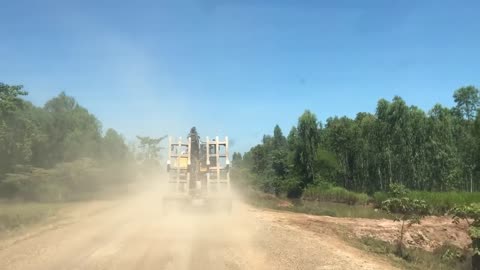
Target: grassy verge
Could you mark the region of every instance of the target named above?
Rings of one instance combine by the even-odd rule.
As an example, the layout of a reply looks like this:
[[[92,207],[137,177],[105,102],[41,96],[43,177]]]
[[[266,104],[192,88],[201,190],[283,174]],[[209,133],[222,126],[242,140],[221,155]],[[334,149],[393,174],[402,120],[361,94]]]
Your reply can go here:
[[[290,210],[294,212],[305,213],[307,214],[336,217],[355,218],[382,219],[392,219],[392,216],[387,213],[383,211],[377,210],[370,206],[362,205],[348,205],[344,203],[327,202],[317,201],[309,201],[301,200],[294,203]]]
[[[76,201],[90,199],[98,197],[114,189],[124,187],[132,181],[135,177],[134,172],[127,164],[100,164],[94,160],[85,158],[73,162],[57,164],[55,168],[47,169],[28,167],[20,167],[13,173],[6,174],[0,178],[0,198],[7,200],[17,200],[35,202],[55,202]]]
[[[391,216],[384,212],[376,210],[369,206],[361,205],[349,205],[344,203],[340,203],[324,201],[294,200],[290,200],[285,198],[279,198],[273,195],[251,189],[243,192],[243,197],[246,202],[253,206],[258,207],[301,213],[324,216],[356,218],[370,218],[374,219],[391,218]]]
[[[306,189],[303,194],[303,199],[307,200],[324,201],[330,202],[345,203],[350,205],[354,205],[358,204],[365,205],[370,201],[370,197],[366,194],[349,191],[344,188],[340,187],[331,187],[315,186],[311,186]]]
[[[434,214],[442,215],[446,213],[451,209],[457,206],[467,205],[473,203],[480,203],[480,192],[475,192],[471,193],[467,192],[436,192],[414,191],[409,191],[406,196],[411,199],[423,200],[429,205],[431,209]],[[373,197],[373,201],[374,201],[376,205],[380,205],[382,201],[386,200],[390,197],[388,193],[384,192],[376,192]]]
[[[370,237],[363,237],[352,242],[352,238],[347,240],[356,247],[385,257],[394,263],[395,265],[405,269],[424,270],[459,270],[470,269],[471,263],[471,254],[467,251],[462,250],[457,247],[450,245],[444,245],[431,252],[420,249],[405,249],[403,256],[399,256],[395,245]]]
[[[32,202],[28,203],[8,202],[0,202],[0,232],[4,231],[8,231],[16,229],[41,222],[54,215],[55,215],[62,205],[57,203],[36,203]]]

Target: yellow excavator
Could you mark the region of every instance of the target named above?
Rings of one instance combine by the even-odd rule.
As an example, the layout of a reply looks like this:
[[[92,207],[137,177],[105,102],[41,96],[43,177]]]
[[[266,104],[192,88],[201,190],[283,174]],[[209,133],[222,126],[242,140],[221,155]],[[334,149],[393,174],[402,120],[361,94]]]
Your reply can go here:
[[[163,210],[166,215],[173,209],[181,210],[189,208],[201,208],[211,210],[221,210],[230,213],[232,209],[232,199],[230,187],[230,165],[228,147],[229,147],[228,136],[221,140],[218,136],[213,139],[207,138],[202,142],[195,127],[192,127],[185,141],[181,137],[176,140],[169,136],[168,149],[167,169],[168,175],[167,190],[163,200]]]

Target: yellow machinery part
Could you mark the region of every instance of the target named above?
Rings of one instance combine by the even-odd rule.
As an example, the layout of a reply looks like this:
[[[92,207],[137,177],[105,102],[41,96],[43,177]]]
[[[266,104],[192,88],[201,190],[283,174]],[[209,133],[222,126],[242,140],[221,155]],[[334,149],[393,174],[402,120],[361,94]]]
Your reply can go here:
[[[176,165],[181,168],[187,168],[188,166],[188,157],[181,157],[177,159],[177,163]]]

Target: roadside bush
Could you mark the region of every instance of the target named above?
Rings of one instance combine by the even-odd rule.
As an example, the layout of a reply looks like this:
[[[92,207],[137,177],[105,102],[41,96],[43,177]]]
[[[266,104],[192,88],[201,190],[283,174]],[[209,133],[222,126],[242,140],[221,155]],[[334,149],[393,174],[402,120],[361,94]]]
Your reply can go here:
[[[453,191],[449,192],[438,192],[416,191],[409,191],[405,196],[410,199],[422,200],[426,202],[431,209],[433,214],[442,215],[446,213],[451,209],[458,206],[468,205],[474,203],[480,203],[480,192],[475,192],[471,193],[467,192],[457,192]],[[375,192],[373,195],[373,201],[376,207],[381,207],[382,202],[392,197],[387,192]]]
[[[235,166],[230,169],[231,184],[235,187],[235,189],[242,192],[252,187],[257,187],[254,175],[249,171],[251,170],[241,167],[235,167]]]
[[[403,258],[408,259],[405,257],[403,239],[406,231],[411,225],[415,224],[419,224],[422,217],[429,214],[429,210],[427,205],[425,201],[419,200],[411,200],[408,198],[405,197],[401,198],[393,198],[385,200],[382,204],[382,209],[393,215],[395,219],[393,220],[401,222],[400,232],[399,237],[397,243],[397,255]]]
[[[59,204],[33,203],[14,203],[3,202],[0,206],[0,231],[16,229],[16,228],[36,223],[49,217],[55,214],[59,208]]]
[[[431,192],[417,191],[413,191],[409,193],[408,197],[413,199],[417,199],[426,200],[427,204],[431,205],[435,213],[442,215],[446,213],[451,209],[458,206],[468,205],[474,203],[480,203],[480,192],[475,192],[471,193],[467,192],[454,192],[456,191],[448,192]]]
[[[134,178],[132,171],[128,166],[122,166],[118,164],[112,165],[103,164],[101,167],[91,159],[83,159],[68,163],[62,163],[51,169],[30,168],[32,169],[13,174],[7,174],[5,178],[0,183],[0,198],[11,199],[15,199],[27,201],[35,201],[50,202],[72,200],[76,200],[92,196],[107,189],[112,187],[121,186]]]
[[[304,204],[296,203],[293,207],[288,210],[290,211],[300,213],[304,213],[314,215],[337,217],[338,213],[333,209],[320,208],[315,206]]]
[[[427,269],[444,270],[469,269],[469,256],[468,252],[450,244],[444,244],[431,252],[418,248],[404,248],[404,255],[401,259],[401,261],[395,260],[397,261],[407,269],[416,269],[420,270]],[[397,246],[395,244],[387,242],[371,237],[363,237],[358,239],[359,247],[371,252],[372,252],[386,256],[390,256],[394,255],[396,260],[398,254]]]
[[[462,219],[468,224],[469,228],[468,227],[469,236],[471,237],[472,241],[473,256],[472,257],[472,269],[476,270],[480,269],[480,204],[471,204],[469,205],[455,208],[450,211],[453,215],[453,219],[455,223],[459,223]]]
[[[366,205],[371,201],[370,195],[369,197],[367,194],[363,193],[355,193],[358,200],[357,199],[357,204]]]
[[[371,198],[367,194],[361,193],[357,193],[349,191],[344,188],[340,187],[333,187],[326,189],[319,186],[309,186],[305,191],[303,195],[303,199],[308,200],[326,201],[331,202],[346,203],[350,205],[361,204],[367,204]]]
[[[279,198],[272,194],[265,193],[259,190],[250,187],[242,189],[242,194],[241,194],[244,200],[250,204],[255,206],[258,207],[263,207],[276,209],[278,205],[281,201]]]
[[[410,190],[406,188],[403,184],[397,183],[391,183],[388,188],[388,192],[381,191],[373,193],[373,202],[375,206],[375,207],[380,208],[382,207],[382,203],[387,200],[393,198],[401,198],[408,197],[408,194],[410,194]]]
[[[284,180],[281,186],[282,191],[285,193],[288,198],[300,198],[304,192],[302,188],[301,187],[301,181],[295,177],[291,177]]]
[[[381,207],[382,202],[390,198],[389,194],[385,192],[375,192],[373,195],[373,202],[376,208],[377,206],[377,208]]]
[[[454,245],[450,244],[447,243],[437,248],[433,251],[433,255],[440,258],[442,262],[451,266],[452,268],[460,262],[462,262],[466,261],[468,255],[466,251]]]
[[[393,183],[389,185],[389,195],[394,198],[399,198],[407,196],[407,195],[410,191],[410,190],[406,188],[403,184],[399,183]]]

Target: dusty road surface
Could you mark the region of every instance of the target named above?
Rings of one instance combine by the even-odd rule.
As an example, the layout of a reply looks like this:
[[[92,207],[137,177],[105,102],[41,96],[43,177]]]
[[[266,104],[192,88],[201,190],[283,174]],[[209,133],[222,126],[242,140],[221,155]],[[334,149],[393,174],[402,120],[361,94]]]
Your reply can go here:
[[[113,203],[95,205],[91,203],[68,211],[69,217],[58,220],[49,225],[33,229],[0,242],[0,269],[172,269],[178,270],[189,269],[395,269],[384,260],[349,246],[331,234],[311,231],[276,218],[270,211],[255,209],[239,202],[235,203],[232,215],[190,214],[162,216],[160,209],[161,197],[155,188],[150,191]]]

